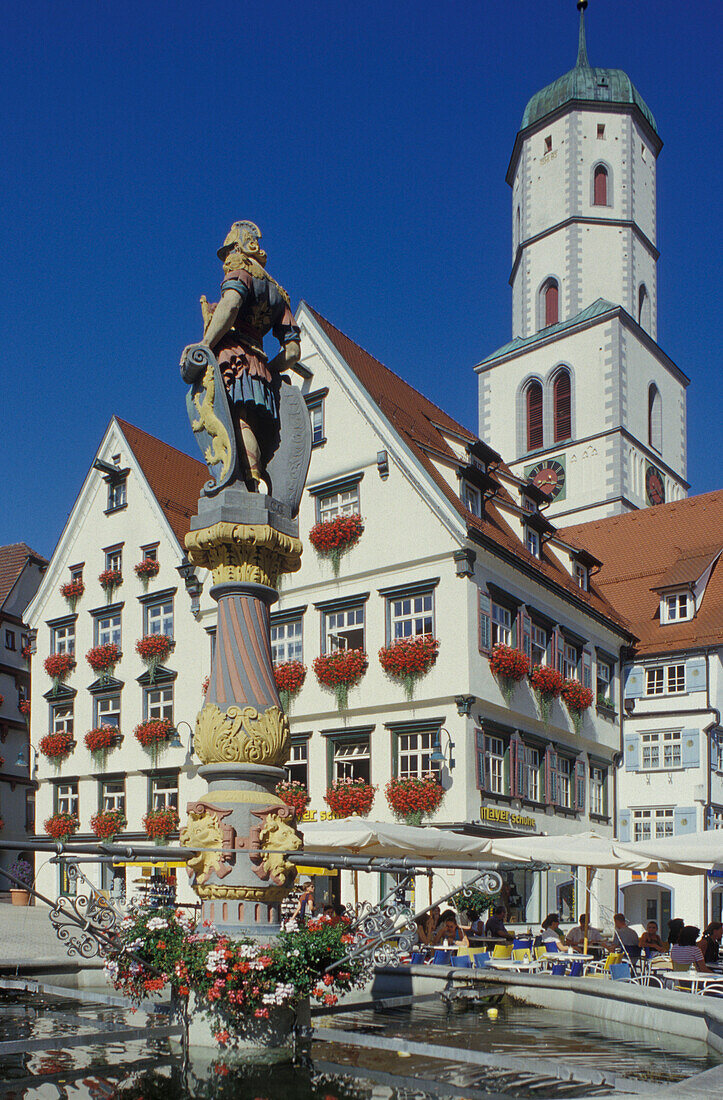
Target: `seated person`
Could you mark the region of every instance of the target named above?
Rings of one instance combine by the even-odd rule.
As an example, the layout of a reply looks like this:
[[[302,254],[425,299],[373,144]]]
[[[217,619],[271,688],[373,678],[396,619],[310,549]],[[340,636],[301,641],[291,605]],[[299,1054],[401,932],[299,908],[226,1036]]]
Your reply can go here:
[[[504,922],[507,914],[505,906],[499,905],[493,909],[492,914],[486,923],[485,930],[485,936],[492,938],[513,941],[515,936],[506,929]]]
[[[599,945],[610,950],[611,946],[603,937],[601,930],[591,925],[588,925],[585,913],[579,915],[579,924],[569,930],[565,938],[565,942],[570,946],[577,948],[583,948],[585,939],[587,938],[588,945]]]
[[[639,942],[639,938],[633,929],[628,926],[625,916],[621,913],[614,914],[614,924],[615,930],[613,938],[613,947],[622,949],[624,953],[628,952],[630,948],[634,948],[636,956],[638,955]]]
[[[439,945],[453,947],[468,947],[469,943],[468,938],[460,927],[457,920],[456,914],[451,910],[446,910],[441,916],[440,922],[435,934],[433,941],[435,945]]]
[[[714,921],[707,926],[698,944],[703,954],[705,963],[709,965],[719,962],[721,940],[723,933],[723,923]]]
[[[534,946],[544,946],[547,942],[560,946],[563,940],[563,936],[559,928],[560,919],[558,913],[554,912],[547,915],[542,923],[540,933],[535,937]]]
[[[695,926],[685,926],[680,933],[677,943],[671,945],[670,954],[674,969],[685,969],[693,966],[698,972],[712,973],[706,964],[703,953],[697,942],[701,930]]]
[[[667,944],[660,938],[656,921],[648,921],[645,932],[639,938],[639,945],[644,952],[649,956],[656,954],[663,954],[667,952]]]
[[[435,905],[427,912],[423,914],[415,921],[418,931],[419,943],[425,945],[433,944],[436,931],[439,924],[441,912],[440,907]]]
[[[684,919],[676,918],[669,922],[668,933],[668,940],[669,946],[678,943],[679,936],[685,924]]]

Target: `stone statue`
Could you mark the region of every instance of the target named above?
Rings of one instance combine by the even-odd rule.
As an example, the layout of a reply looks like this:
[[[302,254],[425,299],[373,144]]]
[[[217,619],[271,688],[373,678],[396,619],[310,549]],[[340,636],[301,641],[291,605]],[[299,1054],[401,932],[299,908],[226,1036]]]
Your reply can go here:
[[[294,321],[288,294],[266,270],[266,253],[260,246],[261,233],[253,221],[235,221],[218,253],[224,269],[220,301],[215,305],[200,297],[205,329],[202,342],[185,347],[181,360],[182,377],[194,387],[187,401],[192,426],[215,481],[205,486],[207,496],[239,481],[251,492],[268,491],[270,496],[290,504],[292,516],[298,508],[297,485],[288,485],[289,455],[295,455],[298,468],[304,465],[305,442],[296,429],[304,403],[299,390],[291,386],[284,373],[296,367],[300,357],[299,330]],[[263,339],[271,331],[282,347],[273,359],[267,360]],[[283,438],[284,454],[274,463]]]

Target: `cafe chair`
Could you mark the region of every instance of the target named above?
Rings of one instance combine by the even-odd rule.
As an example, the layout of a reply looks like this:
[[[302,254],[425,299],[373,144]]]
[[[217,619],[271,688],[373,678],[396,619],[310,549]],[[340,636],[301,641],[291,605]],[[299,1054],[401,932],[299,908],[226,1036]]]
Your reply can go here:
[[[449,950],[444,950],[436,949],[432,958],[432,965],[445,965],[450,963],[452,952]]]
[[[490,954],[488,951],[477,951],[472,953],[472,956],[474,968],[480,969],[489,968]]]
[[[493,959],[511,959],[513,947],[510,945],[496,944],[493,949],[492,956]]]
[[[453,955],[450,961],[453,966],[460,968],[472,968],[472,961],[468,954],[460,954],[456,955]]]
[[[614,981],[630,981],[631,977],[631,970],[629,962],[612,963],[609,969],[611,979]]]

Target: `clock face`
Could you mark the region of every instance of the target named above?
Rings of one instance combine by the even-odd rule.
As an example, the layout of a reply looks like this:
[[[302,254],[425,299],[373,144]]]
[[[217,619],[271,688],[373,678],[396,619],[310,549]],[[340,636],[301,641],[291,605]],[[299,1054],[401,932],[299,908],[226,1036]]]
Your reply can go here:
[[[556,499],[564,490],[566,477],[564,465],[557,459],[545,459],[525,470],[526,477],[531,480],[537,488],[541,490],[552,500]]]
[[[646,495],[648,504],[654,506],[665,502],[665,486],[663,476],[659,470],[653,465],[648,463],[646,470]]]

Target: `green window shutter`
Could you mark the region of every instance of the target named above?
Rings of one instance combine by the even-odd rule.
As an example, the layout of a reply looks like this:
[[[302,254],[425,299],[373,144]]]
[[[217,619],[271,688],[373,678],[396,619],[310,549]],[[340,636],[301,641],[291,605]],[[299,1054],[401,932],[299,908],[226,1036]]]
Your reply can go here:
[[[487,651],[490,649],[491,637],[491,603],[490,596],[486,593],[480,591],[479,596],[479,647],[480,651]]]

